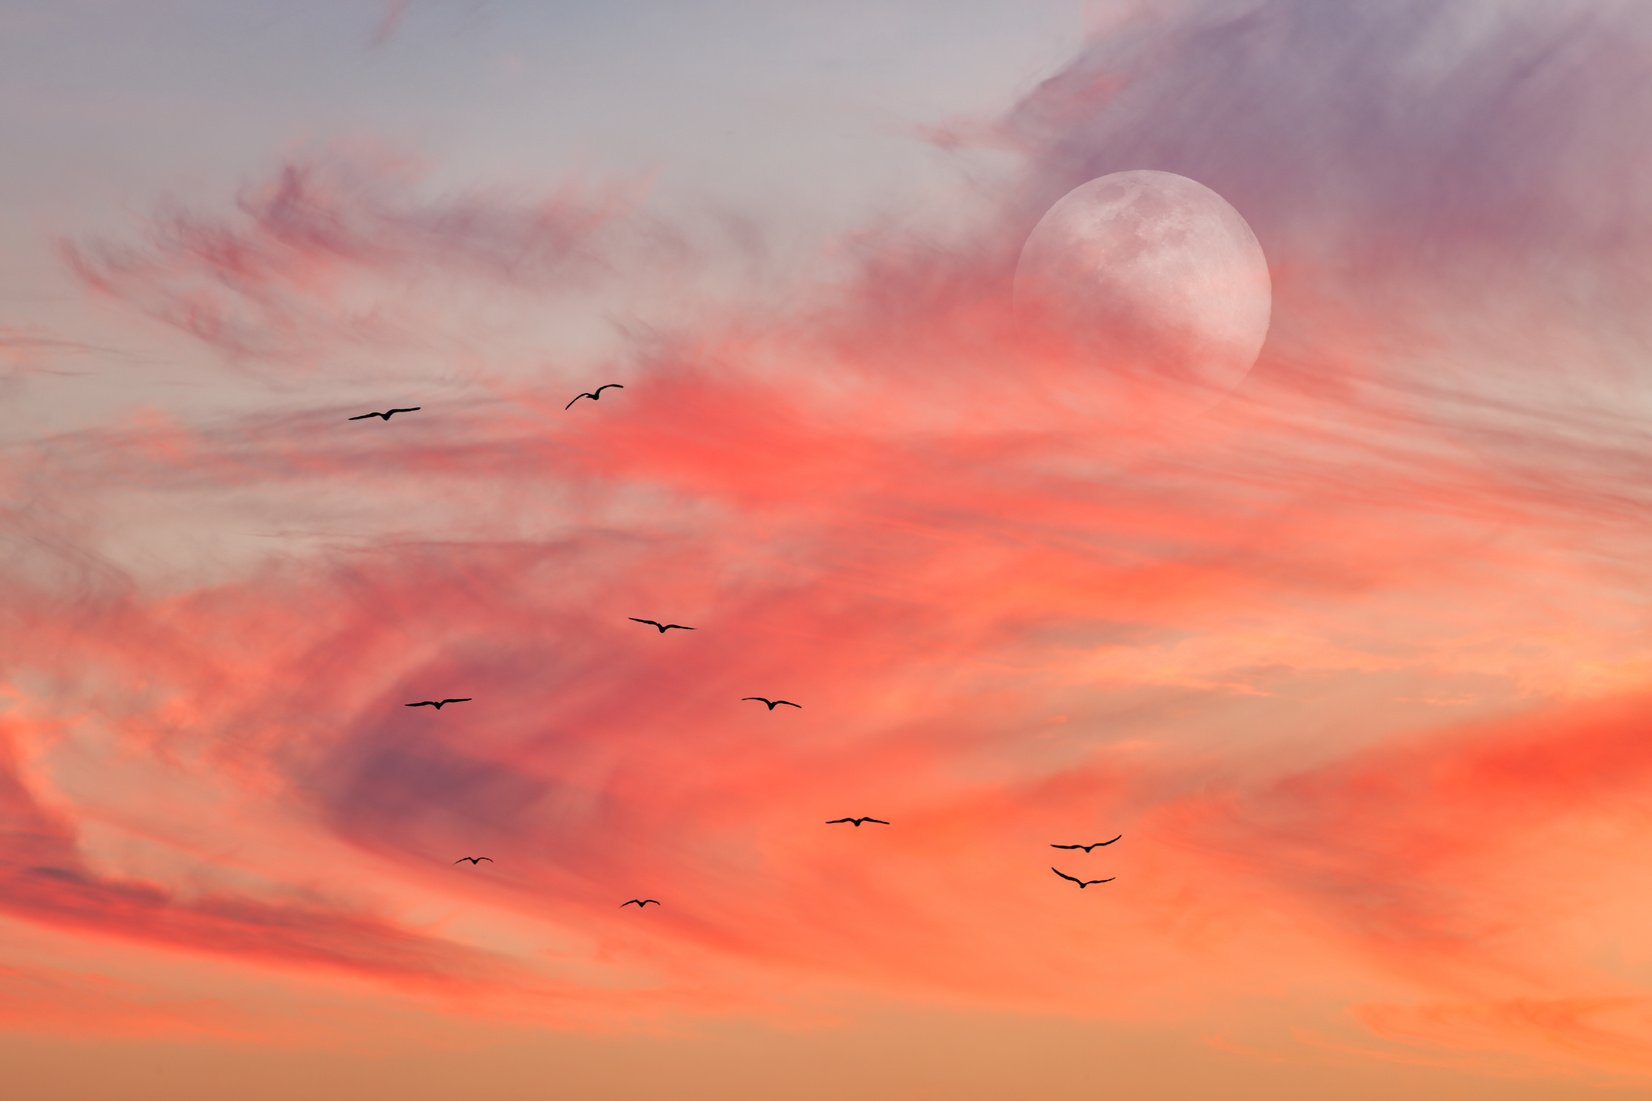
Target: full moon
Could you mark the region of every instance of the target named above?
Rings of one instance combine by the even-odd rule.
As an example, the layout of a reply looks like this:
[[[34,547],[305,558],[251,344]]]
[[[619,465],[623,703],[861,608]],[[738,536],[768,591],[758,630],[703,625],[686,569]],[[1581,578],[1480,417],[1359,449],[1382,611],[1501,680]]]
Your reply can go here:
[[[1110,399],[1143,410],[1192,412],[1209,406],[1237,387],[1255,362],[1267,334],[1271,310],[1271,281],[1262,247],[1243,217],[1217,193],[1187,177],[1163,171],[1134,170],[1098,177],[1070,191],[1046,212],[1024,243],[1015,275],[1014,304],[1017,326],[1035,350],[1064,362],[1096,369],[1085,373]]]

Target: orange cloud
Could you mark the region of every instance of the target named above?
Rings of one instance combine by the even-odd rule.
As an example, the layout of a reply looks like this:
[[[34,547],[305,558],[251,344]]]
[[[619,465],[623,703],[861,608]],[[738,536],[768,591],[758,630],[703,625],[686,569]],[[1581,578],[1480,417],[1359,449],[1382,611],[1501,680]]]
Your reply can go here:
[[[1328,28],[1263,3],[1234,61],[1204,17],[1096,44],[1001,123],[1027,162],[991,217],[947,240],[889,234],[844,281],[787,312],[734,308],[636,341],[620,390],[564,411],[586,375],[485,363],[477,387],[390,424],[348,424],[333,397],[213,421],[151,411],[23,447],[5,472],[0,647],[9,657],[0,772],[0,825],[14,841],[0,907],[38,925],[185,953],[364,977],[443,1011],[596,1028],[699,1011],[815,1022],[858,995],[1158,1021],[1256,996],[1349,1007],[1379,1036],[1508,1053],[1535,1036],[1557,1054],[1632,1072],[1648,968],[1631,939],[1643,900],[1646,673],[1645,426],[1590,397],[1618,359],[1587,359],[1588,386],[1561,399],[1538,363],[1575,317],[1522,285],[1518,317],[1453,294],[1468,258],[1503,265],[1541,245],[1589,256],[1564,227],[1569,177],[1487,136],[1521,186],[1469,219],[1455,182],[1430,207],[1405,188],[1486,149],[1464,140],[1496,98],[1364,151],[1369,119],[1332,111],[1264,61],[1295,34],[1321,45]],[[437,337],[456,321],[431,300],[514,287],[565,290],[659,247],[626,198],[422,197],[425,174],[394,160],[324,158],[281,166],[225,220],[185,210],[159,217],[138,245],[66,244],[83,284],[252,361]],[[1196,174],[1253,218],[1274,269],[1278,325],[1246,388],[1201,420],[1166,427],[1135,405],[1107,403],[1068,349],[1016,328],[1005,292],[1019,242],[1046,200],[1091,173],[1147,163]],[[1357,168],[1304,192],[1280,175],[1326,165],[1325,142]],[[1533,350],[1480,346],[1487,318],[1532,336]],[[1541,99],[1519,98],[1553,151],[1560,125]],[[1368,82],[1365,38],[1326,45]],[[1552,78],[1579,103],[1597,102],[1569,61]],[[1118,834],[1123,843],[1079,857],[1049,846]],[[1618,247],[1597,242],[1613,288],[1630,286]],[[1079,892],[1050,867],[1119,879]],[[770,713],[740,699],[777,693],[805,706]],[[627,617],[662,617],[697,629],[661,636]],[[431,695],[474,698],[438,713],[403,706]],[[1518,76],[1498,68],[1474,89],[1510,90]],[[617,905],[637,894],[663,900],[644,915]],[[864,813],[893,826],[825,826]],[[1206,63],[1235,79],[1186,82]],[[1412,40],[1377,35],[1392,61]]]

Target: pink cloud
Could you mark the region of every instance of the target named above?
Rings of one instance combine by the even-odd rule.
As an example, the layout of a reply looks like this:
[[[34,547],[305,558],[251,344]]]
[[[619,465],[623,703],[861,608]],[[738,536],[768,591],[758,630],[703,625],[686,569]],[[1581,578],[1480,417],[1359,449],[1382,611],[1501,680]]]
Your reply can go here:
[[[0,645],[19,659],[0,807],[33,854],[9,869],[8,907],[35,922],[247,960],[325,966],[448,995],[477,1013],[817,1012],[843,991],[1099,1016],[1156,1015],[1243,996],[1312,994],[1359,1011],[1377,1034],[1509,1051],[1535,1031],[1594,1065],[1629,1065],[1641,992],[1604,974],[1582,918],[1626,920],[1611,896],[1645,837],[1631,797],[1646,782],[1644,625],[1622,595],[1645,585],[1646,434],[1635,418],[1438,367],[1477,341],[1480,302],[1449,298],[1467,269],[1552,245],[1568,258],[1600,256],[1613,293],[1638,285],[1607,230],[1635,211],[1633,159],[1591,124],[1576,138],[1599,179],[1532,161],[1571,141],[1549,97],[1606,110],[1577,57],[1605,25],[1579,16],[1536,53],[1455,31],[1457,110],[1422,118],[1428,85],[1384,93],[1428,40],[1386,9],[1351,15],[1364,38],[1297,6],[1195,7],[1094,45],[997,125],[1028,159],[993,221],[945,241],[886,233],[849,278],[786,314],[733,309],[637,345],[621,392],[563,411],[584,381],[492,379],[492,390],[359,432],[333,403],[194,424],[159,410],[24,449],[11,469]],[[653,247],[623,234],[632,205],[569,188],[534,202],[495,193],[431,198],[428,174],[395,161],[327,157],[284,165],[223,219],[188,208],[160,216],[141,245],[65,244],[83,284],[236,354],[270,357],[345,339],[379,350],[432,331],[400,280],[440,292],[569,288]],[[1235,201],[1269,249],[1282,325],[1243,394],[1196,424],[1168,430],[1134,407],[1104,406],[1063,349],[1018,332],[1004,295],[1020,239],[1043,204],[1089,174],[1146,165],[1188,172]],[[187,855],[207,852],[194,822],[232,802],[249,852],[224,863],[266,885],[190,896],[175,882],[93,864],[90,824]],[[250,553],[216,579],[146,573],[135,516],[185,544],[272,523],[316,532],[324,549]],[[1114,889],[1078,891],[1050,874],[1051,841],[1127,839],[1069,868],[1120,873]],[[1285,49],[1346,70],[1360,93],[1322,113],[1325,83],[1272,64]],[[1572,318],[1523,284],[1521,331],[1552,339]],[[154,796],[110,779],[122,758],[156,768]],[[1604,87],[1634,91],[1617,48],[1605,51]],[[376,906],[356,895],[355,859],[383,878]],[[806,706],[770,715],[739,697],[776,692]],[[402,706],[438,692],[475,700],[436,714]],[[659,637],[629,615],[668,617],[698,630]],[[824,826],[844,813],[891,818],[888,830]],[[1451,174],[1476,155],[1497,161],[1512,185],[1487,171]],[[1574,231],[1564,215],[1599,199],[1600,219]],[[638,892],[666,901],[643,916],[616,907]],[[1555,889],[1553,875],[1581,860],[1592,874]],[[300,841],[344,869],[310,872]],[[1461,722],[1425,701],[1474,700]],[[453,869],[469,853],[494,855],[496,867]]]
[[[88,289],[125,303],[238,359],[291,358],[331,343],[393,345],[406,341],[420,322],[397,300],[413,286],[452,288],[473,279],[497,288],[539,291],[585,284],[611,273],[613,248],[635,248],[635,240],[614,240],[638,204],[634,187],[570,184],[534,198],[477,191],[429,198],[426,168],[399,154],[365,147],[346,151],[334,148],[284,163],[269,179],[247,187],[236,197],[234,217],[200,213],[176,202],[158,212],[144,244],[135,246],[103,240],[61,239],[58,248],[73,275]],[[666,239],[650,230],[650,248]]]
[[[108,878],[89,869],[78,851],[76,827],[70,809],[50,810],[37,799],[25,781],[17,745],[38,741],[40,734],[22,729],[22,719],[2,718],[0,730],[0,830],[14,843],[0,867],[7,888],[0,907],[10,914],[50,925],[199,951],[224,953],[248,959],[334,967],[413,982],[477,981],[491,971],[485,955],[463,951],[372,918],[307,906],[218,895],[183,904],[160,887],[133,879]]]
[[[403,20],[410,5],[410,0],[379,0],[380,16],[369,44],[375,47],[384,45],[394,38]]]

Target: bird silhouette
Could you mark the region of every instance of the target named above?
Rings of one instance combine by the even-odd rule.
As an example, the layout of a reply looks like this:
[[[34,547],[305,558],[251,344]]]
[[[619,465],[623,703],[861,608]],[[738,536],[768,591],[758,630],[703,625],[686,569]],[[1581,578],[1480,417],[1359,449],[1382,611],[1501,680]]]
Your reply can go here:
[[[627,905],[635,904],[639,905],[639,909],[645,908],[647,904],[652,903],[656,905],[661,905],[656,899],[631,899],[626,902],[621,904],[621,908]]]
[[[657,621],[650,619],[644,619],[636,617],[627,617],[633,621],[655,626],[661,634],[670,629],[676,629],[693,630],[697,628],[674,624],[662,624]]]
[[[469,861],[475,866],[481,861],[493,862],[491,858],[483,856],[481,857],[461,857],[453,863]]]
[[[1053,844],[1050,846],[1060,849],[1081,849],[1088,853],[1097,847],[1109,845],[1122,838],[1122,834],[1113,839],[1103,842],[1099,842],[1086,845],[1082,844],[1073,844],[1069,845]]]
[[[433,700],[429,700],[404,704],[409,707],[431,706],[439,710],[446,704],[456,702],[472,702],[472,698],[446,698],[439,701]]]
[[[772,711],[777,705],[784,705],[791,706],[795,708],[801,708],[801,705],[785,700],[771,700],[761,697],[744,697],[741,701],[751,700],[766,703],[768,710]]]
[[[862,817],[858,818],[850,817],[846,817],[835,820],[830,820],[824,824],[852,823],[857,828],[864,822],[871,822],[879,824],[891,824],[887,821],[869,817]]]
[[[1110,882],[1117,877],[1110,877],[1107,879],[1084,881],[1080,880],[1075,877],[1060,872],[1052,866],[1051,870],[1064,879],[1069,880],[1077,884],[1082,889],[1089,885]]]
[[[414,411],[418,411],[423,407],[406,407],[404,408],[393,408],[385,412],[371,412],[360,415],[347,418],[348,420],[352,420],[368,419],[374,417],[379,417],[387,422],[394,414]]]
[[[593,392],[586,392],[578,395],[565,406],[565,411],[582,398],[588,397],[593,400],[600,400],[600,393],[607,388],[625,388],[620,384],[605,384],[600,386]]]

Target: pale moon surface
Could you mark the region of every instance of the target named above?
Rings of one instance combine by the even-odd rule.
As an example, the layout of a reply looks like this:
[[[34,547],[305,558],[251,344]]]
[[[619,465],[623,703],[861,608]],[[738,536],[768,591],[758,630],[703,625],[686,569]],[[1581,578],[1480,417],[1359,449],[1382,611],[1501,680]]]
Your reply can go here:
[[[1015,276],[1015,308],[1018,325],[1039,344],[1094,368],[1119,401],[1138,398],[1150,391],[1171,396],[1184,406],[1206,407],[1238,386],[1255,362],[1268,332],[1272,295],[1267,262],[1258,239],[1239,212],[1214,191],[1184,176],[1156,170],[1132,170],[1098,177],[1070,191],[1045,213],[1024,244]]]

